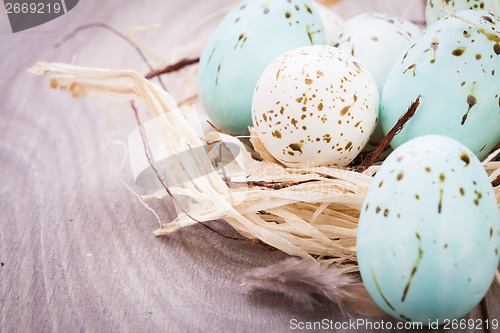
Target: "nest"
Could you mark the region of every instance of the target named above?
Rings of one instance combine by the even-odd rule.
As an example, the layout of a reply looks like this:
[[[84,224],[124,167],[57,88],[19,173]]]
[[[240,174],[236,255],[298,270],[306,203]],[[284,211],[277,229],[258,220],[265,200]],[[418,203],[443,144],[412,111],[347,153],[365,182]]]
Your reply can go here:
[[[332,167],[288,168],[276,162],[252,132],[250,140],[251,144],[232,136],[215,131],[209,132],[202,140],[183,115],[172,96],[159,86],[149,81],[134,71],[119,71],[85,68],[66,64],[40,62],[29,70],[38,75],[51,71],[65,76],[51,78],[51,87],[69,90],[75,96],[97,96],[115,101],[120,100],[129,100],[131,96],[139,97],[145,103],[148,116],[161,126],[161,139],[167,149],[170,160],[168,171],[170,179],[183,178],[177,184],[169,185],[160,177],[163,188],[143,196],[141,200],[159,199],[171,195],[179,206],[179,213],[176,219],[155,231],[156,236],[171,234],[183,228],[208,221],[223,219],[242,235],[252,240],[258,240],[291,255],[337,264],[345,273],[359,270],[356,264],[356,237],[358,220],[363,201],[378,166],[372,166],[360,173],[351,169]],[[483,163],[493,182],[500,173],[500,162],[492,162],[493,154]],[[497,185],[494,189],[498,202],[500,189]],[[238,148],[221,150],[221,145]],[[154,161],[148,157],[154,170]],[[225,162],[224,168],[218,167]]]
[[[165,175],[158,172],[156,156],[150,156],[151,146],[147,141],[147,127],[137,119],[143,144],[140,148],[141,152],[130,151],[131,155],[145,156],[150,164],[150,170],[159,179],[160,189],[138,197],[150,209],[146,201],[172,196],[178,212],[177,219],[163,225],[160,217],[155,213],[160,222],[160,228],[154,232],[158,236],[167,235],[198,223],[223,219],[242,235],[249,239],[263,242],[288,254],[327,263],[334,263],[345,273],[357,271],[356,248],[357,227],[362,203],[378,167],[374,165],[361,172],[348,168],[329,167],[289,168],[275,161],[252,131],[249,140],[214,131],[202,134],[192,126],[193,122],[188,120],[176,101],[166,90],[148,79],[162,71],[154,71],[145,77],[134,71],[87,68],[67,64],[39,62],[29,70],[39,76],[49,71],[63,76],[51,77],[50,85],[54,88],[67,89],[74,97],[91,96],[107,99],[113,103],[128,102],[136,97],[144,101],[147,117],[160,129],[156,136],[163,146],[165,153],[164,159],[170,160]],[[188,71],[180,79],[188,88],[190,97],[183,100],[179,104],[194,103],[196,71]],[[483,163],[493,183],[499,182],[500,162],[492,161],[497,154],[492,154]],[[138,50],[145,49],[128,34],[128,38]],[[494,189],[498,202],[500,198],[500,188],[496,185]],[[184,47],[197,46],[197,41]],[[409,6],[410,11],[416,1],[412,1]],[[326,4],[339,0],[325,0]]]

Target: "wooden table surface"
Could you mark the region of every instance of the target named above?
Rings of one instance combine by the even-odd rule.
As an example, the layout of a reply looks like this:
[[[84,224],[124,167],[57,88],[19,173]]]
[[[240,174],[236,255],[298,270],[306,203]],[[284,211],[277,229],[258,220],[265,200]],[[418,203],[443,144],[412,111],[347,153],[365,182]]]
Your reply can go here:
[[[163,24],[158,30],[139,33],[140,39],[168,60],[173,46],[184,43],[181,36],[207,14],[236,1],[173,1],[108,1],[86,0],[65,15],[40,27],[12,34],[5,13],[0,14],[1,85],[0,100],[0,332],[113,332],[117,331],[138,332],[160,331],[177,332],[217,331],[238,332],[281,332],[290,330],[290,319],[304,322],[328,319],[337,322],[349,321],[335,305],[325,301],[313,309],[307,309],[276,294],[250,293],[239,286],[245,273],[254,268],[278,262],[288,256],[278,251],[271,251],[260,245],[223,238],[201,226],[194,226],[167,237],[155,238],[156,220],[121,184],[117,175],[122,155],[121,148],[109,144],[117,134],[107,128],[105,112],[109,104],[95,99],[72,99],[66,92],[50,90],[47,76],[37,77],[25,71],[38,60],[71,62],[76,55],[76,64],[116,69],[130,68],[146,74],[147,67],[129,45],[107,31],[95,29],[82,32],[57,49],[53,45],[76,27],[91,22],[106,22],[124,33],[132,25]],[[400,15],[410,1],[380,1],[347,0],[335,7],[347,18],[368,8]],[[500,319],[500,291],[495,282],[485,300],[465,318]],[[169,199],[152,204],[166,222],[175,218],[175,209]],[[423,6],[420,0],[407,17],[423,19]],[[123,172],[126,182],[133,183],[128,165]],[[373,322],[387,321],[396,322],[388,317],[369,319]],[[225,222],[213,222],[230,232]]]

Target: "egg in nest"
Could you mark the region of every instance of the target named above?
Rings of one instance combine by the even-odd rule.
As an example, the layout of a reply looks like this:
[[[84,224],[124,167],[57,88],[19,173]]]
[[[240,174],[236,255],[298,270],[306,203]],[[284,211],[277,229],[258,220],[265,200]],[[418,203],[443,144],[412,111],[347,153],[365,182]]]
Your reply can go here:
[[[307,45],[325,43],[325,35],[321,18],[310,0],[243,0],[239,5],[228,13],[213,33],[205,46],[200,59],[198,79],[198,91],[201,102],[207,114],[214,123],[223,130],[232,134],[243,135],[248,134],[248,127],[252,124],[251,115],[252,94],[258,79],[267,65],[275,58],[288,50]]]
[[[481,159],[500,141],[500,90],[500,34],[496,31],[500,18],[490,12],[478,10],[465,10],[455,13],[461,19],[450,16],[445,17],[429,27],[416,39],[414,43],[392,68],[386,80],[381,99],[380,119],[384,133],[388,133],[415,98],[421,94],[420,105],[414,117],[408,121],[403,130],[395,136],[390,145],[394,148],[413,138],[427,134],[439,134],[448,136],[457,140],[469,148]]]
[[[496,197],[488,176],[480,161],[469,149],[451,138],[439,135],[424,135],[409,141],[392,152],[377,172],[363,203],[358,226],[357,243],[358,264],[365,287],[380,307],[393,317],[406,321],[421,322],[425,325],[436,321],[440,323],[462,317],[476,306],[485,295],[495,275],[500,256],[500,217]]]
[[[387,76],[390,70],[400,55],[404,53],[411,44],[414,39],[420,34],[420,28],[411,22],[400,18],[381,13],[367,12],[356,16],[348,20],[339,32],[333,45],[353,55],[363,63],[374,77],[381,92]]]
[[[412,42],[420,33],[420,28],[411,22],[400,18],[381,13],[368,12],[356,16],[348,20],[343,26],[335,40],[334,46],[349,53],[362,62],[367,68],[373,76],[381,94],[387,75],[397,60],[410,46]],[[377,144],[385,137],[379,122],[374,134],[370,140],[372,144]]]
[[[276,59],[265,69],[256,86],[252,103],[252,118],[255,131],[265,147],[279,162],[291,167],[320,166],[328,165],[347,166],[365,146],[375,128],[378,116],[379,94],[375,80],[365,67],[350,55],[336,48],[324,45],[301,47],[285,53]]]
[[[443,0],[443,4],[446,10],[451,12],[455,12],[461,10],[490,10],[494,12],[500,8],[500,0],[452,0],[454,1],[447,0]],[[440,8],[439,0],[427,0],[426,11],[425,9],[427,27],[438,20],[448,15],[448,14]]]

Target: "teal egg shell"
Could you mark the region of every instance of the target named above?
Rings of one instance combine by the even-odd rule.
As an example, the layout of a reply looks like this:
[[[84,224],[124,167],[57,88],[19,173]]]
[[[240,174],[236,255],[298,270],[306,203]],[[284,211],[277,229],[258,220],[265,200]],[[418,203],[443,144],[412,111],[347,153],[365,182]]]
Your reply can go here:
[[[297,47],[315,44],[326,44],[322,20],[309,0],[247,0],[242,2],[225,17],[214,32],[205,47],[201,55],[198,80],[198,91],[202,104],[208,115],[219,127],[228,132],[240,135],[248,134],[248,126],[252,126],[251,107],[253,92],[257,82],[264,69],[274,58],[287,51]]]
[[[358,263],[364,285],[377,304],[390,315],[400,320],[427,323],[431,321],[460,318],[474,308],[483,298],[490,286],[499,263],[500,225],[499,209],[492,186],[482,165],[470,150],[453,139],[438,135],[427,135],[409,141],[394,151],[385,161],[376,174],[363,204],[358,227],[357,244]]]
[[[409,49],[396,63],[389,73],[382,93],[380,119],[384,133],[388,132],[416,98],[421,95],[420,104],[415,115],[394,139],[390,145],[394,148],[411,139],[424,134],[439,134],[452,137],[468,147],[480,158],[484,157],[500,140],[500,37],[485,29],[494,29],[500,18],[486,11],[465,10],[456,14],[484,28],[477,27],[456,18],[448,16],[440,20],[426,29]]]
[[[443,1],[445,9],[449,11],[454,12],[467,9],[474,10],[488,10],[492,11],[495,9],[500,9],[500,0],[459,0],[447,1]],[[439,3],[439,0],[427,0],[426,10],[425,10],[427,26],[448,15],[445,11],[441,10]]]

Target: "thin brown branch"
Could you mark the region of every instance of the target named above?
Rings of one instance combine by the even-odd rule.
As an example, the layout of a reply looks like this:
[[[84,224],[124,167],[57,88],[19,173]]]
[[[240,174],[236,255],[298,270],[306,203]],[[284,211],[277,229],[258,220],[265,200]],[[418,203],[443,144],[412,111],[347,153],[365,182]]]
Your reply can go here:
[[[216,131],[219,133],[223,133],[222,130],[221,130],[210,121],[208,120],[206,120],[209,125]]]
[[[201,224],[201,222],[190,216],[182,207],[177,201],[165,183],[164,180],[159,173],[153,162],[148,150],[143,131],[142,124],[139,117],[137,108],[133,99],[130,103],[135,115],[142,141],[145,154],[147,159],[150,166],[154,171],[157,178],[167,193],[179,206],[184,213],[195,221]]]
[[[79,33],[86,30],[94,28],[100,28],[109,31],[118,37],[126,42],[134,48],[137,53],[147,66],[151,73],[154,69],[145,55],[139,47],[130,41],[128,37],[113,27],[105,23],[99,22],[94,22],[87,24],[83,25],[76,28],[71,32],[63,37],[60,41],[53,45],[58,48],[69,40],[73,38]],[[167,90],[163,82],[160,77],[158,79],[160,84],[165,91]]]
[[[492,185],[495,186],[496,186],[500,185],[500,174],[496,179],[492,181]]]
[[[378,157],[390,144],[395,136],[403,129],[405,125],[414,115],[417,109],[420,104],[420,94],[415,101],[411,105],[404,115],[400,117],[395,126],[390,130],[377,147],[375,151],[371,152],[367,157],[361,164],[354,168],[354,171],[361,172],[366,170],[375,162]]]
[[[185,58],[173,64],[167,66],[161,69],[153,70],[152,68],[150,73],[146,74],[145,78],[150,79],[160,75],[177,71],[185,67],[199,62],[200,58],[196,57],[197,58]]]
[[[234,240],[247,241],[252,241],[246,238],[242,238],[230,236],[226,234],[222,233],[215,229],[209,226],[204,223],[200,223],[202,226],[217,234],[222,237]]]
[[[319,180],[317,180],[311,179],[313,180],[309,180],[303,181],[290,183],[282,182],[276,182],[256,181],[248,181],[245,183],[249,186],[255,186],[268,188],[278,190],[307,183],[311,182],[315,182]]]
[[[199,224],[221,236],[229,239],[236,240],[240,240],[245,241],[252,242],[252,240],[246,238],[242,238],[234,237],[224,234],[198,220],[189,214],[182,206],[175,196],[171,192],[168,187],[165,183],[159,172],[155,166],[149,153],[143,132],[142,125],[138,113],[138,111],[133,100],[131,102],[131,106],[134,112],[138,126],[147,160],[150,166],[154,171],[157,178],[160,182],[162,186],[177,205],[182,211],[187,216]]]

